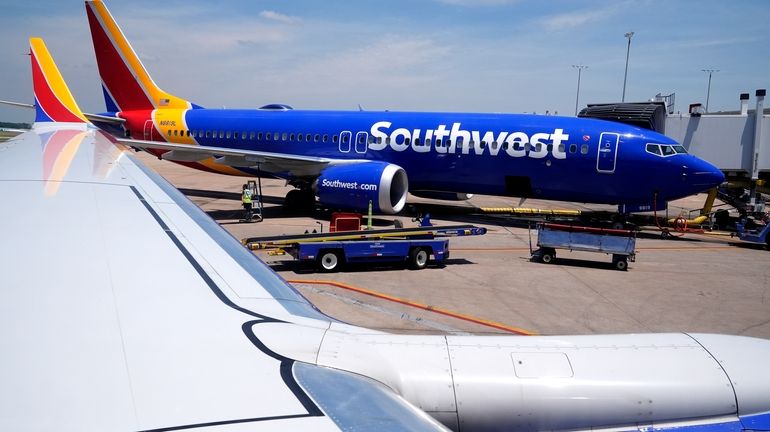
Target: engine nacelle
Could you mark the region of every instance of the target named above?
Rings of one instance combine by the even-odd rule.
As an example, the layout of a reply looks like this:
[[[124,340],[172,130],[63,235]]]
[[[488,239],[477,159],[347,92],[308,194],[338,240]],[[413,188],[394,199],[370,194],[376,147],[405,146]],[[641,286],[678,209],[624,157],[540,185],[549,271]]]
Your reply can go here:
[[[451,201],[463,201],[471,199],[474,194],[455,192],[443,191],[421,190],[417,191],[410,191],[410,193],[418,197],[432,199]]]
[[[332,166],[324,170],[313,185],[321,203],[328,206],[366,211],[370,200],[372,201],[373,211],[390,214],[398,213],[405,205],[408,191],[408,179],[404,169],[396,165],[383,162],[373,161],[346,165]]]

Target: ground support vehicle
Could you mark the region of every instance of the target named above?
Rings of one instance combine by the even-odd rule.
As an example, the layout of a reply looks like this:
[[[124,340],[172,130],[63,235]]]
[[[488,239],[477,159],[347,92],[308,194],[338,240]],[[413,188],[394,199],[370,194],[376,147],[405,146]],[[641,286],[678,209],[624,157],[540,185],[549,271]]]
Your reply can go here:
[[[770,250],[770,223],[766,223],[765,225],[756,225],[751,228],[746,228],[747,223],[744,221],[736,222],[737,236],[743,241],[752,243],[763,244]]]
[[[612,255],[612,262],[614,267],[619,270],[628,270],[628,261],[635,262],[635,232],[628,230],[608,229],[549,223],[539,223],[537,229],[538,236],[537,243],[538,249],[531,251],[532,259],[545,263],[552,263],[556,256],[556,249],[566,249],[572,251],[579,251],[598,252]]]
[[[304,263],[315,263],[321,271],[331,272],[339,270],[345,263],[393,263],[406,262],[412,269],[421,269],[426,267],[432,256],[435,263],[442,265],[449,256],[449,237],[477,235],[486,234],[486,228],[469,225],[456,225],[458,226],[404,228],[377,230],[369,230],[275,236],[243,239],[242,243],[252,250],[269,249],[273,255],[289,254],[297,260]]]
[[[333,272],[338,270],[346,264],[361,263],[401,263],[405,262],[413,269],[422,269],[427,266],[432,255],[434,264],[442,265],[449,256],[449,239],[390,240],[360,241],[338,241],[301,243],[282,249],[302,263],[316,263],[319,270],[326,272]]]

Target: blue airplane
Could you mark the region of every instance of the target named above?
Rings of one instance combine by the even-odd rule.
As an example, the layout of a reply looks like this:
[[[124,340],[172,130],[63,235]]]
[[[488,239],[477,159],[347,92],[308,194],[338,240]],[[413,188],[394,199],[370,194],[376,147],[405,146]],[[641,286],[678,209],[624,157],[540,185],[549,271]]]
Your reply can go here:
[[[725,180],[717,167],[690,154],[674,140],[652,131],[602,120],[534,115],[419,112],[321,111],[294,110],[285,105],[268,105],[260,109],[206,109],[161,90],[152,79],[102,1],[86,1],[86,9],[108,112],[88,119],[122,137],[122,143],[147,150],[161,158],[204,170],[243,176],[272,176],[285,179],[296,188],[285,197],[287,206],[308,207],[317,199],[326,207],[366,210],[370,201],[375,212],[398,213],[405,205],[408,193],[421,197],[457,200],[467,199],[471,194],[482,194],[617,205],[636,211],[663,209],[667,202],[713,188]]]

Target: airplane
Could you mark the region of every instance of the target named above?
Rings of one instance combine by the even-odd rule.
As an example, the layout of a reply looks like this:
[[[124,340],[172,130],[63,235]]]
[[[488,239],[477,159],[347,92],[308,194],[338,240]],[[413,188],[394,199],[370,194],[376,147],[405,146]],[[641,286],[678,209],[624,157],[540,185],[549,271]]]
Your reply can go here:
[[[0,144],[0,194],[8,205],[0,213],[3,300],[0,304],[0,430],[114,431],[245,430],[412,430],[492,431],[497,430],[593,430],[698,432],[770,430],[770,376],[767,372],[770,341],[750,337],[683,333],[563,336],[498,336],[393,334],[346,324],[322,313],[163,178],[142,164],[126,146],[91,124],[79,108],[41,38],[31,38],[30,47],[36,120],[31,130]]]
[[[245,176],[270,175],[285,179],[296,188],[286,195],[287,207],[312,208],[316,195],[323,206],[366,211],[370,201],[375,212],[398,213],[404,206],[409,192],[418,197],[460,200],[479,194],[618,205],[622,212],[664,210],[666,202],[710,189],[725,181],[718,167],[687,153],[676,141],[653,131],[601,120],[538,115],[373,111],[316,111],[296,110],[281,104],[266,105],[259,109],[207,109],[158,88],[103,2],[86,0],[86,8],[107,111],[93,122],[121,137],[120,141],[133,147],[146,149],[159,157],[202,170]]]

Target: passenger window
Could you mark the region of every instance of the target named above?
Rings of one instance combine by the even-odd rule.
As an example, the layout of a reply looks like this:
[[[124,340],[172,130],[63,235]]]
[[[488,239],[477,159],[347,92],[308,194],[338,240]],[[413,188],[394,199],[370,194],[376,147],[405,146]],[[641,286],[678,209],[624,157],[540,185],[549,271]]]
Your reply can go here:
[[[275,141],[279,141],[280,139],[280,133],[277,132],[273,134],[273,137]]]
[[[559,144],[558,149],[559,153],[565,153],[565,145],[563,144]]]
[[[420,138],[415,138],[414,140],[414,144],[416,145],[420,145]]]
[[[223,138],[224,138],[224,133],[223,131],[219,131],[219,134],[218,135],[220,139]]]
[[[295,139],[295,134],[293,133],[291,134],[290,135],[290,141],[294,141]]]
[[[169,129],[167,133],[169,135],[167,136],[172,136],[172,130]]]
[[[269,133],[265,133],[265,140],[271,140],[272,136],[271,133],[267,132]]]
[[[407,136],[404,140],[404,144],[409,145],[411,144],[411,139],[408,137]]]
[[[345,145],[346,144],[349,142],[349,134],[348,136],[347,134],[343,136],[342,141]]]
[[[675,153],[674,149],[670,146],[666,145],[660,145],[661,149],[664,156],[668,156],[676,154]]]
[[[250,139],[253,140],[254,140],[255,136],[255,132],[250,132]],[[260,140],[261,140],[262,136],[262,134],[261,132],[256,135],[258,135]]]
[[[315,134],[314,138],[314,142],[319,142],[320,136],[319,134]]]
[[[390,145],[391,143],[391,138],[389,137],[387,137],[386,140],[385,139],[387,145]]]
[[[212,137],[211,136],[211,131],[206,131],[205,133],[205,137],[208,138]]]
[[[333,135],[332,140],[333,143],[337,143],[338,141],[338,137],[337,135]]]
[[[233,138],[238,139],[240,137],[239,132],[233,132]]]
[[[303,136],[302,134],[298,134],[297,137],[298,141],[301,141],[299,142],[303,141]]]
[[[366,136],[363,134],[359,134],[358,139],[358,143],[361,144],[365,143]]]
[[[323,142],[328,142],[328,136],[329,135],[325,134],[323,136]]]
[[[282,141],[286,141],[288,137],[288,133],[283,133],[281,136]]]
[[[572,154],[576,153],[577,151],[577,145],[575,144],[571,144],[569,148],[569,152]]]
[[[587,144],[583,144],[581,147],[581,154],[585,155],[589,153],[588,152],[589,149]]]
[[[306,134],[305,139],[306,142],[310,142],[311,140],[311,134]]]

